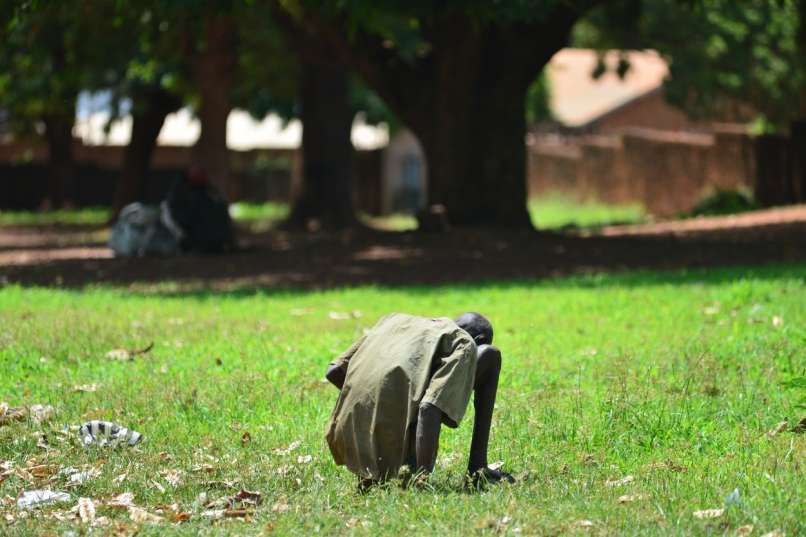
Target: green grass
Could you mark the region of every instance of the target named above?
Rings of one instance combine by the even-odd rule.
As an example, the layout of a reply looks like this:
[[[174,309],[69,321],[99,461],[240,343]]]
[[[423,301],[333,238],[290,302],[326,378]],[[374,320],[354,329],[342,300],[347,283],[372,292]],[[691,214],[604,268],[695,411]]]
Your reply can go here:
[[[102,507],[102,502],[119,493],[133,491],[136,504],[154,513],[159,505],[175,503],[192,517],[182,525],[142,524],[139,535],[254,534],[336,534],[395,535],[418,531],[431,535],[522,534],[733,535],[737,527],[754,524],[756,536],[777,528],[792,536],[806,533],[804,516],[806,435],[784,432],[769,438],[765,433],[781,421],[806,416],[806,409],[797,407],[803,394],[781,384],[803,376],[806,369],[806,268],[802,266],[580,277],[542,282],[496,283],[452,287],[364,288],[313,292],[178,293],[168,284],[145,294],[105,287],[80,291],[9,286],[0,290],[0,400],[12,405],[52,404],[57,413],[46,426],[26,421],[0,427],[0,458],[23,468],[27,461],[73,467],[98,466],[101,475],[70,490],[61,476],[29,482],[15,474],[0,484],[0,534],[32,535],[76,529],[76,521],[59,522],[46,514],[69,509],[80,496],[96,500],[97,514],[130,531],[138,527],[124,512]],[[328,361],[389,310],[450,317],[473,308],[491,317],[505,359],[491,441],[490,461],[502,460],[520,482],[476,494],[463,493],[460,486],[472,429],[472,409],[458,430],[444,430],[432,490],[416,491],[390,486],[358,496],[354,476],[333,464],[322,435],[337,393],[321,380]],[[144,433],[146,441],[136,448],[86,450],[52,431],[93,418],[114,420]],[[265,499],[249,521],[212,522],[200,516],[203,492],[209,502],[241,488],[260,491]],[[70,491],[74,500],[4,526],[4,514],[18,514],[1,499],[36,487]],[[104,357],[111,348],[140,348],[153,341],[153,350],[126,363]],[[738,487],[742,501],[730,504],[721,518],[701,521],[693,516],[695,510],[725,507],[725,498]],[[174,488],[159,472],[179,469],[181,482]],[[633,482],[610,488],[605,481],[633,476]],[[288,455],[272,452],[296,441],[301,445]],[[619,496],[645,494],[643,500],[619,504]],[[77,392],[74,385],[98,384],[96,392]],[[39,433],[45,433],[50,449],[36,447]],[[575,526],[581,519],[593,522],[591,530]],[[192,471],[200,464],[210,464],[210,471]],[[241,444],[246,431],[252,442]]]
[[[580,202],[558,194],[551,194],[530,200],[529,209],[533,225],[539,229],[555,229],[570,226],[587,228],[613,224],[638,223],[646,220],[646,214],[640,204],[632,204],[617,206],[593,201],[585,202]]]
[[[10,211],[0,210],[0,226],[55,225],[59,224],[82,225],[102,225],[109,219],[109,209],[101,207],[92,208],[55,210],[46,212],[32,211]]]
[[[234,220],[243,222],[276,221],[284,219],[288,216],[289,209],[287,204],[271,202],[261,203],[238,202],[230,205],[230,214]]]

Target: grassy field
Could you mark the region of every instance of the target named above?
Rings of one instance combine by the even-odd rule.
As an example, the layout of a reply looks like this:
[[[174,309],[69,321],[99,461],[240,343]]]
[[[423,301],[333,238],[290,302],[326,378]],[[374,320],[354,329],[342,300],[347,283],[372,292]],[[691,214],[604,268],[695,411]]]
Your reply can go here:
[[[806,435],[786,430],[771,436],[766,433],[787,418],[790,424],[806,416],[803,392],[784,385],[806,375],[806,269],[803,265],[681,273],[652,273],[437,288],[362,288],[316,292],[257,292],[179,294],[169,284],[140,295],[108,287],[79,291],[7,287],[0,289],[0,399],[13,407],[49,403],[56,414],[41,426],[28,419],[0,427],[0,476],[0,535],[37,535],[83,529],[69,511],[81,497],[94,499],[97,517],[108,517],[110,525],[92,530],[97,534],[179,535],[336,534],[393,535],[418,532],[430,535],[534,534],[641,535],[762,535],[777,529],[789,536],[806,534]],[[322,435],[337,394],[322,378],[327,362],[388,311],[453,316],[471,308],[491,317],[505,362],[493,428],[490,458],[518,477],[518,483],[474,494],[460,488],[472,429],[472,410],[459,429],[443,431],[437,469],[428,491],[403,490],[393,484],[359,496],[353,475],[333,464]],[[72,432],[64,436],[57,431],[93,419],[110,419],[142,432],[146,440],[134,448],[83,449]],[[212,520],[202,515],[207,503],[236,493],[240,488],[261,492],[263,501],[247,519]],[[72,501],[21,516],[12,503],[21,491],[38,488],[68,491]],[[134,504],[165,519],[151,523],[132,521],[143,512],[109,508],[104,503],[124,491],[134,493]],[[73,487],[56,471],[65,467],[100,470],[95,478]],[[139,349],[152,342],[153,349],[126,362],[106,358],[110,349]],[[695,511],[724,508],[720,516],[700,520]]]

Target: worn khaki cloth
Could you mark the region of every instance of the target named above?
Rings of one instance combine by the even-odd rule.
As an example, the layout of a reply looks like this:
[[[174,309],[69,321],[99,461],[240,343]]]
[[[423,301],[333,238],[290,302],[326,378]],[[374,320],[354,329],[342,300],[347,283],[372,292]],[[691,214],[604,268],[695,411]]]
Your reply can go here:
[[[448,318],[426,318],[394,313],[383,318],[362,338],[336,359],[335,364],[346,370],[346,378],[330,420],[326,437],[335,462],[346,465],[353,473],[365,478],[381,479],[396,476],[401,466],[415,456],[414,443],[419,406],[424,401],[441,408],[451,426],[458,426],[464,415],[473,388],[476,366],[476,346],[470,335]]]

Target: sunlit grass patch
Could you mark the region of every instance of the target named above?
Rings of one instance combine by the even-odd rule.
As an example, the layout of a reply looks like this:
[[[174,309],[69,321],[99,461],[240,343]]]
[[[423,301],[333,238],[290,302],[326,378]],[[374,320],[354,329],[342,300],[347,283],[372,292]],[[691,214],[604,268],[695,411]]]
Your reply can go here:
[[[102,225],[108,220],[110,213],[108,208],[99,207],[92,208],[68,209],[49,211],[12,211],[0,210],[0,226],[29,225],[55,225],[59,224],[82,225]]]
[[[370,287],[316,292],[258,291],[137,294],[109,287],[76,291],[8,286],[0,290],[0,399],[13,407],[48,404],[55,408],[55,417],[41,425],[27,419],[0,426],[0,485],[0,533],[13,535],[82,530],[70,508],[85,496],[111,524],[94,530],[195,535],[206,532],[257,535],[271,530],[279,534],[340,533],[399,535],[426,529],[436,535],[567,533],[677,535],[728,533],[750,524],[758,535],[777,529],[793,536],[806,532],[801,506],[806,493],[806,435],[790,431],[803,412],[802,395],[791,381],[806,371],[806,267],[779,267],[578,277],[551,281],[389,289]],[[359,496],[354,476],[333,464],[322,435],[337,394],[322,378],[327,363],[386,312],[452,316],[475,309],[491,317],[504,361],[489,455],[518,477],[519,483],[472,495],[461,490],[472,427],[472,409],[459,429],[443,431],[437,470],[427,491],[402,490],[393,484]],[[146,440],[134,448],[83,449],[73,431],[59,432],[90,419],[108,419],[142,432]],[[23,518],[12,502],[22,491],[40,488],[68,491],[71,502],[38,510]],[[203,514],[242,489],[261,492],[261,504],[241,506],[249,517],[215,520]],[[107,506],[110,499],[130,491],[137,506],[164,519],[154,523],[133,520],[128,510]],[[57,473],[67,467],[101,472],[84,483],[70,486],[69,476]],[[107,358],[110,349],[143,349],[152,341],[154,348],[127,361]],[[725,509],[713,519],[696,518],[694,511]]]
[[[639,223],[646,220],[647,216],[641,204],[611,205],[593,201],[579,201],[560,194],[549,194],[531,199],[529,203],[529,210],[533,225],[539,229],[555,229],[569,226],[582,227],[593,227],[616,224],[630,224]]]

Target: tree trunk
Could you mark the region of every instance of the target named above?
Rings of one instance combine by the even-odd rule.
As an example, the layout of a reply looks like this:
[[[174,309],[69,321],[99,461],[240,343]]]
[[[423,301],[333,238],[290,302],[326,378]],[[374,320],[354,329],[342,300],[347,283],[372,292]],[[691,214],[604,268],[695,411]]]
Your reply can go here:
[[[145,188],[145,182],[149,169],[152,155],[157,143],[157,139],[167,116],[181,107],[182,102],[179,98],[159,87],[149,87],[134,91],[133,95],[132,126],[130,142],[126,148],[120,176],[114,198],[113,211],[115,215],[127,204],[142,199]]]
[[[42,206],[47,209],[58,209],[72,204],[71,197],[74,191],[75,169],[72,129],[74,124],[75,114],[75,102],[63,112],[47,114],[43,119],[45,127],[45,137],[48,148],[48,192]]]
[[[449,224],[464,227],[531,227],[527,206],[525,101],[528,88],[556,52],[566,45],[574,23],[582,12],[559,2],[556,11],[548,14],[541,23],[477,24],[456,12],[449,13],[423,29],[433,47],[415,62],[403,61],[391,50],[372,36],[362,35],[352,40],[340,39],[338,31],[324,33],[342,57],[362,75],[420,140],[426,153],[429,183],[429,204],[445,206]]]
[[[206,22],[204,48],[196,60],[196,75],[200,96],[200,104],[198,115],[201,125],[200,136],[194,148],[194,162],[205,170],[211,181],[225,199],[232,199],[234,194],[229,178],[229,152],[227,146],[227,119],[231,110],[231,95],[237,58],[236,53],[237,42],[236,27],[231,16],[224,14],[214,14],[209,16]]]
[[[525,100],[529,85],[553,55],[565,42],[567,34],[562,32],[547,41],[540,51],[530,49],[522,36],[505,34],[503,29],[491,29],[484,33],[475,32],[466,25],[461,25],[461,36],[450,36],[439,44],[439,53],[435,54],[434,63],[437,74],[427,92],[432,97],[423,101],[431,105],[403,109],[402,116],[422,141],[428,163],[429,203],[446,206],[448,223],[462,227],[532,227],[527,209]]]
[[[353,157],[351,134],[353,115],[349,100],[349,78],[347,70],[335,63],[313,63],[305,61],[302,68],[301,92],[303,133],[302,138],[303,165],[302,184],[296,197],[288,224],[297,227],[307,227],[312,224],[331,229],[343,228],[355,224],[352,199]]]
[[[443,102],[442,110],[435,110],[437,120],[414,129],[423,144],[429,168],[429,204],[443,205],[447,210],[447,218],[451,225],[463,227],[481,226],[490,227],[529,227],[530,221],[526,206],[525,101],[526,88],[505,86],[500,79],[493,79],[488,82],[477,81],[471,99],[456,99],[453,103]],[[452,91],[446,91],[446,95],[457,95]]]

